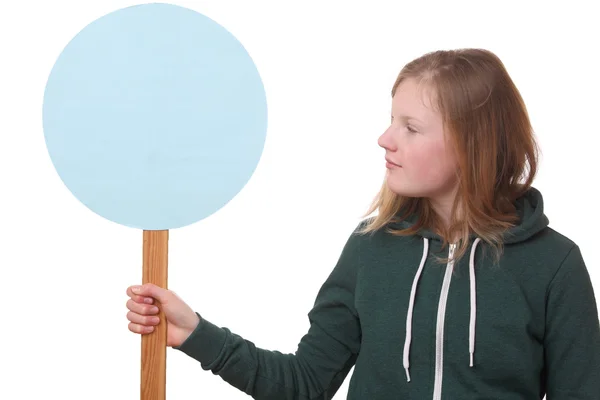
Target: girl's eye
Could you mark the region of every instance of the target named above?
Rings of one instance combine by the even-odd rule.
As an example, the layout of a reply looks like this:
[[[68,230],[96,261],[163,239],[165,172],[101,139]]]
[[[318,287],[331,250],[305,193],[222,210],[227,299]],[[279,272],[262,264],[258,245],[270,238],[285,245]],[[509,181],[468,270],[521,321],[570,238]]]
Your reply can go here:
[[[410,131],[408,132],[415,133],[418,132],[411,127],[411,126],[407,126],[407,129]]]

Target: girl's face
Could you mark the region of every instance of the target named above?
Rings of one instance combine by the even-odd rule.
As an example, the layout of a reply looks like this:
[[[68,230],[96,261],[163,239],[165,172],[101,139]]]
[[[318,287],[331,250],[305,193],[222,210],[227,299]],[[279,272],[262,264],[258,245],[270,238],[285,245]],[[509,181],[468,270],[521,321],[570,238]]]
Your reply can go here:
[[[444,129],[441,116],[431,105],[431,93],[420,89],[415,80],[405,80],[398,87],[392,101],[392,122],[389,128],[379,137],[378,144],[385,149],[385,153],[387,172],[387,183],[391,191],[399,195],[409,197],[424,197],[445,202],[451,199],[456,188],[456,160],[449,145],[445,139]]]

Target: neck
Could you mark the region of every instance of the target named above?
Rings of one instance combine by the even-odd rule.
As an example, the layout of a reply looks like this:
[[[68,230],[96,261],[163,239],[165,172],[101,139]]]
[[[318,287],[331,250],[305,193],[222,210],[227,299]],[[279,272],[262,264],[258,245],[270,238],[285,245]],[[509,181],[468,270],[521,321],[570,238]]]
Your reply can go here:
[[[449,229],[452,219],[452,211],[453,203],[456,197],[457,191],[457,187],[455,186],[449,191],[445,193],[429,198],[430,203],[434,211],[439,218],[445,230]],[[461,217],[460,206],[457,211],[458,213],[457,218]]]

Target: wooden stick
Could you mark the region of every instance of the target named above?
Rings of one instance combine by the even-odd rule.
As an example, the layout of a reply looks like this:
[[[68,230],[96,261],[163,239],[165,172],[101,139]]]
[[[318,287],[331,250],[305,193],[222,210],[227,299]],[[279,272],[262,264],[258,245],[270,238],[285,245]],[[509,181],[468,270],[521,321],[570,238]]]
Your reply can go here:
[[[156,302],[159,310],[160,323],[152,333],[141,335],[141,400],[166,400],[166,357],[167,325],[161,305]],[[143,236],[143,274],[142,283],[152,283],[167,290],[168,264],[168,230],[153,231],[144,229]]]

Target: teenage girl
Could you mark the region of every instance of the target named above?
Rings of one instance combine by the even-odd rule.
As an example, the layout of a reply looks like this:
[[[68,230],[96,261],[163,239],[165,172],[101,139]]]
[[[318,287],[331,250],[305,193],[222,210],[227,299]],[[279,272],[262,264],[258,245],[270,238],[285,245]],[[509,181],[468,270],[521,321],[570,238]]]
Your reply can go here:
[[[205,319],[172,292],[149,284],[127,288],[129,331],[146,335],[160,322],[156,316],[159,303],[166,317],[168,334],[167,345],[185,353],[230,384],[256,399],[331,399],[354,365],[347,398],[352,400],[429,399],[479,399],[512,400],[537,399],[558,400],[600,400],[600,326],[594,290],[578,245],[548,226],[541,193],[531,186],[537,169],[537,147],[524,102],[499,57],[481,48],[430,52],[404,66],[393,86],[391,124],[377,142],[385,151],[387,176],[366,217],[349,237],[332,272],[322,286],[309,313],[310,329],[301,339],[294,355],[257,348],[251,341]]]

